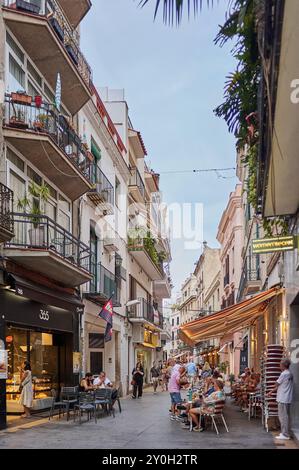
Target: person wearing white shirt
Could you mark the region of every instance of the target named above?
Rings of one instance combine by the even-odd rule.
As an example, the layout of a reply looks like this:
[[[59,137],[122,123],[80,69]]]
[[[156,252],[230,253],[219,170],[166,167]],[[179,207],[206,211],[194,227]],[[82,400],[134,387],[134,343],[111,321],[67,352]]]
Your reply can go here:
[[[268,394],[269,397],[277,391],[277,395],[276,400],[278,404],[278,411],[279,419],[281,426],[281,434],[275,438],[281,440],[290,440],[290,411],[293,395],[293,391],[294,385],[293,380],[293,376],[289,369],[291,362],[290,360],[286,358],[281,361],[280,367],[282,371],[274,387]]]
[[[112,383],[107,377],[105,372],[103,371],[102,371],[97,378],[94,379],[93,384],[96,388],[112,388]]]

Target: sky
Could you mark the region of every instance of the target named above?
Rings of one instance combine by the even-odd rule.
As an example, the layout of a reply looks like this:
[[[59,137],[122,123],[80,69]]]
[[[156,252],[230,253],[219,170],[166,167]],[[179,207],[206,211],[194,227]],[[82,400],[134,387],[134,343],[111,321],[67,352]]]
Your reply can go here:
[[[213,109],[222,102],[225,78],[235,65],[230,54],[231,44],[222,49],[212,43],[220,25],[224,22],[226,1],[222,1],[212,9],[204,9],[197,19],[184,20],[180,28],[164,26],[161,15],[153,22],[154,0],[144,9],[138,8],[138,0],[93,0],[92,9],[82,23],[81,38],[81,48],[93,70],[94,82],[97,87],[108,86],[113,89],[124,88],[131,118],[135,129],[140,130],[148,152],[147,163],[161,175],[160,185],[164,200],[169,204],[178,203],[202,203],[204,212],[203,236],[210,247],[219,247],[216,238],[219,221],[228,201],[229,193],[234,190],[237,181],[234,171],[220,173],[227,179],[219,177],[214,173],[187,173],[185,170],[236,167],[235,139],[228,132],[225,122],[214,115]],[[194,264],[200,256],[201,248],[186,249],[185,239],[172,240],[172,253],[171,274],[174,286],[173,299],[177,295],[183,282],[194,269]],[[179,173],[166,173],[174,171]]]

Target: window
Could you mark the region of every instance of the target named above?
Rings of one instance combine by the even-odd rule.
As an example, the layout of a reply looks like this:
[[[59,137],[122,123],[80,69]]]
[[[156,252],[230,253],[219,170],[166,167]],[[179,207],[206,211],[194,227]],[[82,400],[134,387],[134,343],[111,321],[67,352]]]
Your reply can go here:
[[[14,164],[17,168],[23,172],[24,172],[25,165],[23,161],[9,148],[7,148],[7,153],[6,155],[8,160]]]
[[[177,318],[177,325],[179,325],[179,315]]]
[[[6,35],[6,39],[7,43],[10,47],[12,50],[20,60],[23,64],[24,62],[24,54],[16,43],[7,31]]]
[[[27,174],[30,179],[35,183],[40,186],[42,185],[42,177],[35,172],[32,168],[28,166],[27,169]]]
[[[174,326],[174,319],[172,319],[172,326]]]
[[[92,154],[95,158],[96,163],[100,161],[101,159],[101,150],[100,148],[95,141],[93,137],[91,137],[91,152]]]
[[[28,60],[27,61],[27,69],[29,73],[31,76],[40,87],[42,87],[42,79],[40,75],[39,74]]]
[[[96,333],[89,333],[89,348],[92,349],[103,349],[104,347],[104,334]]]
[[[11,90],[16,91],[20,88],[25,89],[25,73],[22,68],[13,57],[10,53],[9,55],[9,67],[10,79],[9,83]]]
[[[25,180],[23,179],[13,171],[11,169],[10,174],[10,185],[9,183],[10,188],[14,193],[14,211],[17,211],[16,212],[20,210],[18,207],[18,202],[19,200],[24,198],[26,191],[26,187]]]
[[[33,97],[34,97],[40,94],[38,91],[30,81],[28,81],[28,94]]]
[[[44,82],[44,91],[47,96],[48,100],[49,98],[50,103],[54,103],[55,101],[55,96],[54,94],[46,84]]]

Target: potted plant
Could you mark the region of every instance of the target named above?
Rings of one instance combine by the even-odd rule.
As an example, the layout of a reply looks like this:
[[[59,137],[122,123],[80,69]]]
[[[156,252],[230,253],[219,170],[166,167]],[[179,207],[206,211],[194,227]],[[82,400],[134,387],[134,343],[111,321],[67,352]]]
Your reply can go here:
[[[49,21],[61,42],[64,42],[64,30],[63,28],[57,19],[53,16],[49,18]]]
[[[31,105],[32,101],[32,96],[28,95],[25,91],[18,91],[14,93],[11,93],[11,98],[14,103],[27,105]]]
[[[33,246],[37,246],[41,247],[45,245],[45,239],[44,226],[41,222],[41,218],[44,214],[44,207],[45,203],[49,200],[50,192],[48,185],[43,184],[40,186],[33,182],[31,182],[28,189],[28,196],[27,194],[22,198],[18,200],[18,210],[23,211],[30,220],[32,225],[28,231],[30,243]]]
[[[67,43],[65,46],[66,49],[70,57],[76,66],[78,66],[79,61],[78,60],[78,56],[74,48],[71,43]]]
[[[25,121],[25,114],[21,109],[17,109],[15,115],[11,116],[9,122],[10,127],[18,128],[22,129],[26,129],[28,128],[28,124]]]
[[[37,116],[33,123],[33,127],[38,130],[43,130],[46,126],[47,118],[48,118],[47,114],[42,114],[42,113],[38,115]]]

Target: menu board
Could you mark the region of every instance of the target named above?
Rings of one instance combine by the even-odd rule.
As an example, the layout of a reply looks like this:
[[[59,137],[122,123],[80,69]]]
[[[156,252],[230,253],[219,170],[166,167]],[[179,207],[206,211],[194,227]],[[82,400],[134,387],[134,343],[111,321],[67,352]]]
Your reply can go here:
[[[6,350],[0,350],[0,379],[7,379],[8,377],[8,355]]]
[[[81,353],[79,352],[73,352],[73,373],[75,374],[79,374],[81,370]]]

